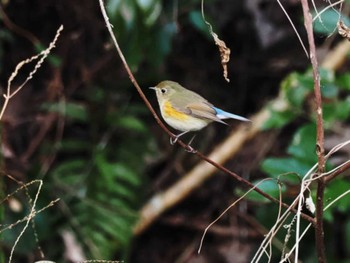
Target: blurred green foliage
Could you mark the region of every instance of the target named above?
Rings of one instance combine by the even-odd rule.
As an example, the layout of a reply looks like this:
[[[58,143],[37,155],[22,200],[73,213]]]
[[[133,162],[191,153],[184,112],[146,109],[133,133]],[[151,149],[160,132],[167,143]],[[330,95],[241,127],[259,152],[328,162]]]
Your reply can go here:
[[[337,23],[340,19],[348,28],[350,25],[350,21],[348,17],[343,15],[339,14],[339,12],[334,9],[328,9],[324,11],[320,10],[318,14],[315,12],[312,13],[313,17],[317,17],[318,18],[314,20],[314,31],[319,34],[324,35],[330,35],[337,31]]]
[[[177,27],[174,19],[171,19],[172,15],[171,11],[167,13],[163,6],[162,1],[158,0],[109,0],[107,3],[107,11],[110,17],[110,20],[114,27],[116,34],[128,63],[133,70],[136,70],[141,62],[145,62],[152,66],[159,66],[171,49],[171,42],[174,35],[177,31]],[[159,21],[161,15],[168,18]]]
[[[264,126],[265,129],[286,127],[294,120],[298,118],[303,118],[303,123],[295,131],[291,141],[286,151],[288,157],[268,158],[262,162],[261,168],[265,173],[274,178],[282,174],[296,173],[301,179],[306,173],[317,161],[315,148],[316,140],[316,123],[313,102],[313,79],[311,71],[308,70],[304,73],[292,73],[281,83],[281,96],[287,105],[281,109],[282,110],[270,108],[271,115]],[[324,125],[326,134],[331,133],[336,124],[346,120],[350,115],[350,107],[349,103],[350,97],[347,79],[350,75],[347,73],[335,76],[333,72],[322,69],[320,70],[321,82],[321,89],[323,101]],[[344,178],[341,178],[336,180],[347,182]],[[332,167],[328,162],[327,169]],[[278,116],[278,121],[274,120],[275,116]]]
[[[93,87],[99,89],[99,97],[86,98],[85,103],[67,103],[64,108],[57,104],[50,105],[49,110],[65,115],[72,124],[84,127],[89,126],[88,134],[84,133],[82,138],[76,135],[67,136],[60,142],[59,150],[62,161],[51,171],[51,176],[59,190],[72,216],[70,223],[63,227],[72,227],[88,249],[92,258],[113,258],[116,252],[127,247],[132,236],[132,228],[138,217],[137,213],[144,195],[145,180],[143,173],[145,166],[144,157],[152,152],[152,137],[141,116],[147,114],[147,110],[140,110],[137,104],[123,105],[122,101],[109,99],[111,91],[106,91],[101,88]],[[100,109],[96,113],[94,109]],[[63,156],[69,156],[68,160]]]
[[[298,187],[302,179],[311,168],[317,163],[316,146],[316,122],[315,118],[313,90],[314,86],[313,77],[310,69],[303,73],[291,73],[281,82],[280,98],[283,102],[283,107],[268,107],[270,113],[270,117],[264,125],[264,129],[273,129],[277,128],[286,130],[290,129],[294,133],[286,150],[286,155],[281,157],[268,157],[261,164],[261,169],[269,178],[276,179],[273,181],[264,182],[259,188],[271,195],[277,198],[279,197],[279,189],[276,182],[282,183],[281,193],[286,193],[291,186]],[[321,89],[323,101],[324,125],[326,134],[330,134],[337,131],[334,129],[350,117],[350,112],[349,73],[340,74],[336,76],[332,71],[320,69],[321,85]],[[338,175],[326,188],[324,200],[326,201],[325,206],[350,188],[350,183],[348,179]],[[350,199],[345,197],[328,209],[324,214],[325,220],[330,223],[334,222],[334,212],[341,212],[349,217],[348,211],[350,210]],[[266,224],[274,220],[276,208],[272,206],[256,208],[259,210],[265,210]],[[267,203],[268,201],[259,194],[251,193],[247,196],[249,200]],[[326,170],[329,171],[334,166],[327,161]],[[313,200],[316,198],[316,191],[311,187]],[[350,230],[346,234],[346,238],[350,240]],[[292,127],[295,122],[299,122],[296,129]],[[271,209],[271,213],[266,213],[266,209]],[[284,235],[279,235],[282,240]]]

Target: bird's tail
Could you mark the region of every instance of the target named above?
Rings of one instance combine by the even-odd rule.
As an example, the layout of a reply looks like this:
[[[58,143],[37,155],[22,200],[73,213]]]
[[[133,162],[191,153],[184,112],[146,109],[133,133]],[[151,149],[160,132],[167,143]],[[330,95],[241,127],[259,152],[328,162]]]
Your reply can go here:
[[[215,107],[213,107],[215,110],[217,114],[215,115],[220,119],[230,119],[228,118],[236,119],[242,121],[250,121],[250,120],[244,117],[234,114],[227,112]]]

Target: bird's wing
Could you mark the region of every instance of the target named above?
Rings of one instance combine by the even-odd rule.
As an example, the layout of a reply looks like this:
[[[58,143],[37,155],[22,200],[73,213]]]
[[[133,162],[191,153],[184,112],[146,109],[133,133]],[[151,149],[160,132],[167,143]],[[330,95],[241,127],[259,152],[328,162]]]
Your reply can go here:
[[[202,101],[204,102],[194,102],[187,104],[186,108],[189,110],[190,110],[190,115],[199,118],[206,119],[226,124],[226,123],[216,116],[216,112],[212,105],[206,101]]]

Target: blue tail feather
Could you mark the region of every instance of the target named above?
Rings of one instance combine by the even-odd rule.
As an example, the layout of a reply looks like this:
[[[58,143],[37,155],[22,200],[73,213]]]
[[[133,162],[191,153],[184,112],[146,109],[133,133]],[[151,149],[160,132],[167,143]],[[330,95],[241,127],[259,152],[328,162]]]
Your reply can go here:
[[[250,120],[241,116],[227,112],[215,107],[213,107],[217,114],[215,115],[220,119],[229,119],[227,118],[235,119],[243,121],[250,121]]]

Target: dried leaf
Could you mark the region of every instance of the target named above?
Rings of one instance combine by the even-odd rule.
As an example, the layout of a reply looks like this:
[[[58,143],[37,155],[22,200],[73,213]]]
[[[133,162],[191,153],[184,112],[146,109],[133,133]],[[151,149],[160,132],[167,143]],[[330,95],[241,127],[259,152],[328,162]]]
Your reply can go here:
[[[228,48],[223,40],[219,39],[218,35],[214,32],[213,33],[212,25],[207,21],[206,20],[204,15],[203,0],[202,1],[202,16],[204,21],[207,25],[210,33],[214,39],[215,43],[219,48],[220,55],[221,59],[221,63],[223,68],[223,75],[226,81],[228,82],[230,81],[228,78],[228,69],[227,65],[230,59],[230,49]]]
[[[346,26],[343,22],[344,21],[339,20],[337,23],[338,33],[343,37],[349,40],[350,42],[350,28]]]

